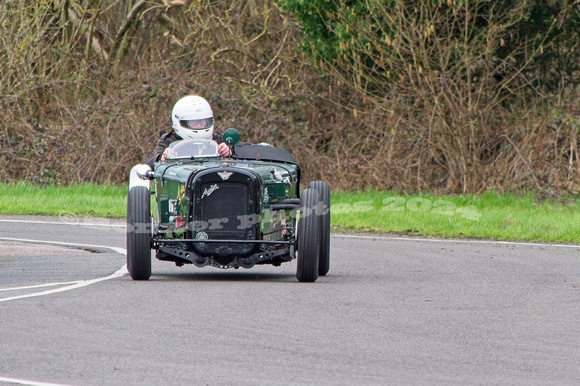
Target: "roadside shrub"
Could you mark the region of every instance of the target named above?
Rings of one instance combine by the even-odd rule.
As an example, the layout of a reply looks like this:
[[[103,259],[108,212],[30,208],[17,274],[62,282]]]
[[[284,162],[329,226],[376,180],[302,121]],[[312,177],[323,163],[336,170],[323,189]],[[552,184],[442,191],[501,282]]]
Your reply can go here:
[[[327,179],[334,189],[382,188],[406,191],[479,192],[491,187],[501,190],[535,189],[547,192],[580,190],[578,159],[579,90],[576,83],[578,76],[577,8],[565,8],[572,3],[548,1],[539,14],[536,1],[531,12],[522,1],[499,2],[475,1],[468,7],[457,1],[408,2],[394,1],[320,2],[284,1],[285,11],[278,8],[278,2],[266,0],[196,1],[41,0],[31,3],[8,0],[0,3],[0,107],[5,114],[0,126],[0,177],[5,181],[26,180],[41,184],[89,181],[125,184],[129,169],[150,154],[160,134],[169,130],[171,105],[184,94],[197,93],[211,101],[219,132],[234,126],[241,131],[243,140],[269,143],[289,149],[299,160],[306,180]]]

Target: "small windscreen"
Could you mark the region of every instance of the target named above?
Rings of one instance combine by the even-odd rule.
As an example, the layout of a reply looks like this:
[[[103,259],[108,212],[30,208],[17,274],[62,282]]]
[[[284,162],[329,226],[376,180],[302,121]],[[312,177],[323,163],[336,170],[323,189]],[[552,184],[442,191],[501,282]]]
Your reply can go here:
[[[173,142],[169,146],[169,151],[168,160],[214,157],[219,157],[217,141],[209,140],[182,140]]]

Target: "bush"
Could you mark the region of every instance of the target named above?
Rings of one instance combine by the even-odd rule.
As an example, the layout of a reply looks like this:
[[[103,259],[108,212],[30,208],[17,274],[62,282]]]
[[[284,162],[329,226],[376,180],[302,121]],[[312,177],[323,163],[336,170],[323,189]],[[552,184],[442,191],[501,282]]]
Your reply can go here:
[[[215,112],[218,131],[235,126],[249,142],[268,142],[289,149],[301,163],[305,180],[327,179],[335,189],[362,189],[368,187],[403,190],[429,190],[445,192],[477,192],[489,187],[504,189],[576,190],[580,185],[578,166],[578,62],[578,28],[568,2],[534,2],[531,10],[521,1],[501,2],[436,2],[366,1],[340,2],[287,0],[280,3],[294,14],[279,10],[276,0],[188,1],[39,0],[32,5],[11,0],[0,3],[0,108],[6,113],[0,127],[1,178],[5,181],[26,180],[38,183],[102,182],[125,183],[130,167],[148,157],[161,133],[170,130],[170,113],[173,103],[185,94],[198,93],[209,100]],[[308,55],[298,51],[302,41]]]
[[[400,182],[392,181],[392,188],[438,189],[454,192],[481,191],[487,187],[512,188],[531,185],[539,189],[552,189],[562,172],[567,174],[567,180],[577,179],[577,161],[566,160],[562,152],[577,148],[576,131],[555,141],[549,111],[559,110],[566,116],[578,118],[577,87],[579,57],[578,44],[580,9],[576,1],[509,1],[363,1],[341,2],[286,0],[280,3],[302,23],[305,39],[301,46],[323,71],[330,71],[338,83],[348,86],[353,97],[345,104],[355,119],[369,123],[349,144],[345,154],[359,153],[363,163],[356,165],[360,175],[376,175],[375,182],[399,172]]]

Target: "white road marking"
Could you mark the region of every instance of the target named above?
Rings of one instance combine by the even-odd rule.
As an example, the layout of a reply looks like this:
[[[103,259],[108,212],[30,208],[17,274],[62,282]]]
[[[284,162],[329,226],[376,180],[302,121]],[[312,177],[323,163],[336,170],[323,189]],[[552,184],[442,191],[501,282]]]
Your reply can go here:
[[[23,220],[9,219],[0,219],[0,222],[13,223],[24,223],[37,224],[60,225],[76,225],[90,227],[108,227],[125,228],[126,224],[103,223],[91,222],[85,222],[77,221],[75,222],[57,221]]]
[[[71,243],[51,241],[41,240],[28,239],[14,238],[4,238],[0,237],[0,241],[9,241],[30,243],[43,244],[57,245],[64,246],[86,248],[101,248],[113,250],[115,252],[121,254],[126,255],[126,250],[122,248],[108,246],[85,244]]]
[[[126,266],[125,265],[110,275],[93,279],[63,283],[50,283],[28,287],[31,288],[64,285],[66,286],[48,290],[10,297],[0,299],[0,303],[15,300],[43,296],[50,295],[56,293],[63,292],[85,287],[96,283],[121,277],[128,273]],[[106,246],[83,244],[69,243],[37,240],[13,238],[0,238],[3,241],[10,241],[31,243],[56,245],[86,248],[100,248],[109,249],[120,254],[126,255],[126,250],[121,248]],[[13,288],[3,289],[3,291],[22,289],[27,287],[20,287],[18,288]]]
[[[74,282],[53,283],[41,284],[37,285],[20,287],[8,288],[0,288],[0,292],[5,291],[13,291],[30,289],[46,287],[54,286],[67,285],[76,284],[80,282],[81,281],[72,281]]]
[[[29,380],[19,379],[14,378],[0,377],[0,382],[4,382],[14,384],[26,385],[37,386],[66,386],[62,384],[58,384],[50,383],[33,381]]]
[[[545,243],[523,242],[506,241],[486,240],[460,239],[445,239],[429,238],[407,237],[399,237],[363,235],[332,234],[332,237],[341,238],[353,238],[373,240],[394,241],[430,242],[451,243],[461,243],[484,244],[506,245],[529,246],[551,247],[574,248],[580,248],[580,245],[576,244],[559,244]]]
[[[0,303],[15,300],[49,295],[85,287],[96,283],[116,278],[121,277],[128,273],[127,270],[126,265],[125,265],[112,274],[108,276],[104,277],[82,281],[70,286],[64,287],[33,293],[5,298],[0,299]]]

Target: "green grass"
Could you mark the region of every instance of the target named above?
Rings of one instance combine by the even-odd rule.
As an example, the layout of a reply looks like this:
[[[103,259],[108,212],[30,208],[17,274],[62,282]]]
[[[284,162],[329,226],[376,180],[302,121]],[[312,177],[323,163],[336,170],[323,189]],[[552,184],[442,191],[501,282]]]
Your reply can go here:
[[[67,215],[82,215],[100,217],[120,218],[125,217],[126,209],[126,186],[120,186],[85,184],[78,184],[67,186],[36,186],[25,183],[9,184],[0,183],[0,214],[8,215],[13,214],[58,216]]]
[[[332,214],[333,228],[338,231],[381,233],[392,233],[414,235],[446,237],[480,238],[489,239],[580,243],[580,198],[572,196],[562,196],[557,198],[540,200],[532,193],[523,196],[507,195],[499,195],[493,192],[488,192],[480,196],[434,196],[425,194],[417,195],[400,195],[389,192],[367,192],[363,193],[333,193]]]
[[[580,243],[580,198],[575,196],[564,196],[541,200],[533,193],[520,196],[512,195],[500,195],[490,191],[482,195],[436,196],[427,194],[407,195],[381,191],[366,192],[333,192],[332,197],[332,226],[335,231],[346,232],[387,233],[426,236],[574,243]],[[24,183],[12,184],[0,184],[0,215],[18,214],[58,216],[67,215],[124,218],[126,214],[126,186],[85,184],[41,187]]]

